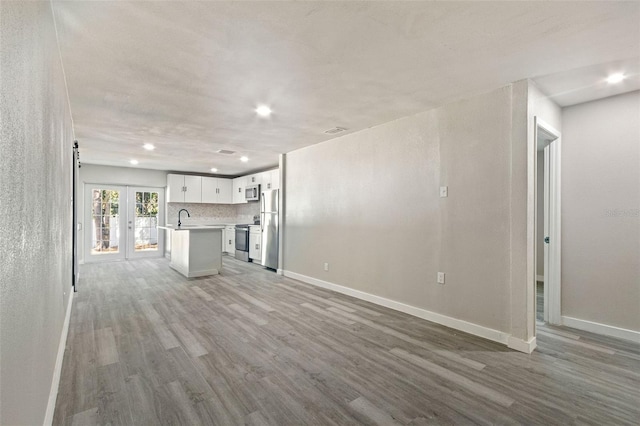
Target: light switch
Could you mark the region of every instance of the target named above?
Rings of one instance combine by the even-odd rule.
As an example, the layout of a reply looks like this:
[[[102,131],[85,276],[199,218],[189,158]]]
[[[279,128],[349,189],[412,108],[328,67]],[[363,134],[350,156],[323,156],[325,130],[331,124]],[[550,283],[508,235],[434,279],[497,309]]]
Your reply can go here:
[[[448,187],[446,186],[441,186],[440,189],[440,197],[445,198],[443,197],[448,197]]]
[[[445,273],[443,272],[438,272],[437,275],[437,282],[440,284],[445,284]]]

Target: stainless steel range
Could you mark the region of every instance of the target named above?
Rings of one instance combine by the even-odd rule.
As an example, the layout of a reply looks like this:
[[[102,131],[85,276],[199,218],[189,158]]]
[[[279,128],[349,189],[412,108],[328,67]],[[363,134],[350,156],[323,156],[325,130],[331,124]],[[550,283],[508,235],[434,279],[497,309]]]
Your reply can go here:
[[[235,226],[235,258],[242,261],[249,262],[249,224],[239,224]]]

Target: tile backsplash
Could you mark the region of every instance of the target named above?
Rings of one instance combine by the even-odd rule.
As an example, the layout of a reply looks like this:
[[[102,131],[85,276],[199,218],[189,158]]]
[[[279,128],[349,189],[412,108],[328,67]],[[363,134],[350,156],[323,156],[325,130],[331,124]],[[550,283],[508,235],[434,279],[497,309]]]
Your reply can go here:
[[[253,217],[260,214],[260,203],[256,202],[249,202],[251,203],[233,205],[229,204],[180,203],[168,203],[167,214],[165,219],[167,224],[177,224],[179,210],[185,208],[190,214],[189,218],[183,212],[181,220],[183,224],[225,224],[248,223],[253,223]]]

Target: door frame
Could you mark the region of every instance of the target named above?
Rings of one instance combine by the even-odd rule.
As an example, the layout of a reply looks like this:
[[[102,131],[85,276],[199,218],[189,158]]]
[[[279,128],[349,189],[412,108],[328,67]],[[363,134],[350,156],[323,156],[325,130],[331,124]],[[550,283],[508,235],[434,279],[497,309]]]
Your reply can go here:
[[[82,227],[83,249],[82,255],[83,261],[80,263],[90,263],[114,261],[132,260],[151,257],[164,257],[164,234],[158,229],[158,250],[142,254],[140,253],[136,254],[133,249],[134,235],[129,229],[129,221],[133,219],[134,213],[135,203],[130,203],[136,190],[153,191],[159,193],[158,202],[159,209],[158,224],[163,225],[166,206],[164,197],[165,195],[165,188],[161,187],[155,187],[100,183],[84,182],[83,187],[82,215],[84,223]],[[91,191],[93,188],[116,189],[121,191],[120,200],[125,200],[125,206],[120,201],[120,206],[127,207],[121,211],[120,220],[120,230],[121,236],[119,244],[124,245],[117,255],[105,254],[98,256],[94,256],[90,254],[91,240],[92,220]]]
[[[116,185],[96,183],[84,183],[84,198],[83,205],[84,213],[84,226],[83,239],[84,237],[83,251],[84,263],[91,263],[109,261],[117,261],[126,260],[127,256],[126,249],[127,243],[126,239],[127,235],[126,225],[127,219],[127,212],[121,209],[123,199],[127,199],[128,196],[127,187],[123,185]],[[91,193],[94,188],[120,190],[119,215],[119,231],[120,233],[118,253],[106,253],[98,256],[91,255],[93,222],[92,217],[93,206],[92,205],[92,197]],[[129,205],[127,200],[125,205]]]
[[[544,198],[549,207],[544,209],[545,234],[552,243],[544,246],[544,319],[551,324],[562,325],[561,308],[561,133],[557,130],[537,117],[534,117],[534,140],[537,144],[539,132],[543,132],[546,137],[544,155],[545,160]],[[537,249],[538,239],[534,237],[534,257],[534,265],[537,264]],[[537,195],[535,211],[537,216]],[[537,156],[535,169],[537,174]],[[536,193],[538,193],[536,176]],[[536,316],[536,308],[532,313]]]
[[[134,231],[130,226],[134,224],[132,222],[135,218],[135,203],[134,196],[136,191],[151,192],[158,192],[158,225],[164,224],[164,208],[165,204],[164,199],[164,188],[140,186],[126,186],[127,190],[127,216],[126,220],[127,224],[126,237],[126,259],[130,260],[143,258],[156,257],[164,257],[164,236],[159,228],[157,231],[157,250],[146,252],[135,252],[135,232],[129,232]]]

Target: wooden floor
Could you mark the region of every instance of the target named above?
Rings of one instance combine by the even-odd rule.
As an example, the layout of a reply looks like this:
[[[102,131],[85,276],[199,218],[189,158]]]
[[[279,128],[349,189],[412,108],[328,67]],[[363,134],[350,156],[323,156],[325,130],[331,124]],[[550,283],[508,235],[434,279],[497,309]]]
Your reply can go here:
[[[544,320],[544,283],[540,281],[536,281],[536,320],[540,322]]]
[[[563,328],[538,325],[538,349],[531,355],[510,351],[506,347],[372,304],[301,283],[231,258],[225,258],[221,276],[188,280],[169,268],[166,259],[82,265],[79,292],[75,295],[54,424],[134,424],[307,425],[394,424],[415,425],[438,424],[638,424],[640,417],[640,345]]]

